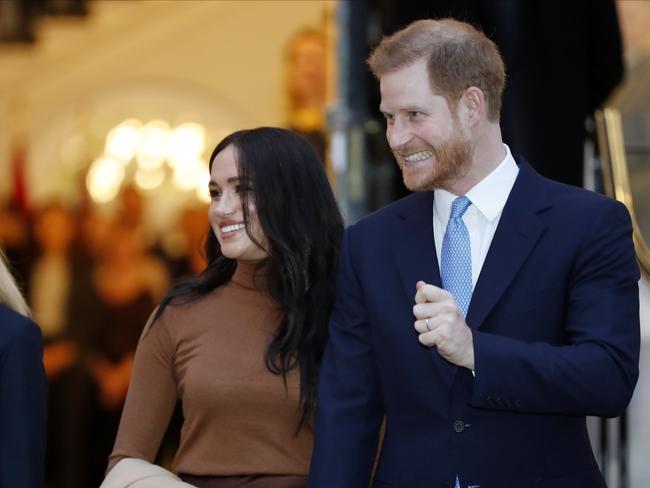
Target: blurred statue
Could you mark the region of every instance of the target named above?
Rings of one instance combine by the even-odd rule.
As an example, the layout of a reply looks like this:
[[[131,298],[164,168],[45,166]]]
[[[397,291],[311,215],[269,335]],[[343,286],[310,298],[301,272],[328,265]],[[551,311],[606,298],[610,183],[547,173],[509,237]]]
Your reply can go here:
[[[322,30],[314,28],[306,28],[296,32],[290,39],[286,46],[285,57],[287,72],[288,113],[288,127],[307,138],[315,148],[321,160],[325,162],[325,111],[327,99],[327,44],[325,35]]]

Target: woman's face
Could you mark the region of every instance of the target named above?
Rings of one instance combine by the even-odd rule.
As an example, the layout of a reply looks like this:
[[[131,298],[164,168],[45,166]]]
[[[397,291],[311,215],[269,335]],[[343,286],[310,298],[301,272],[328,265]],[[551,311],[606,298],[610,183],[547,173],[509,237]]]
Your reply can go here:
[[[258,261],[267,257],[267,251],[256,244],[248,235],[245,225],[242,204],[242,200],[246,191],[253,191],[249,182],[239,180],[238,170],[233,145],[229,145],[216,156],[212,164],[211,177],[209,184],[211,199],[209,214],[211,226],[220,244],[223,255],[228,258],[240,261]],[[261,228],[255,207],[250,201],[249,206],[249,231],[255,240],[265,246],[267,242]]]

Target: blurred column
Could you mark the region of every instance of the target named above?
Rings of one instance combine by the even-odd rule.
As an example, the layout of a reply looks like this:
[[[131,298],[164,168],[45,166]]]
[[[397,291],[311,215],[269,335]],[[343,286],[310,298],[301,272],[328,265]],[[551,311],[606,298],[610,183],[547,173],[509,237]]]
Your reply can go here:
[[[331,136],[330,143],[330,154],[335,176],[336,195],[347,223],[355,222],[367,212],[367,205],[365,128],[366,114],[366,51],[366,26],[367,14],[365,1],[339,1],[337,8],[337,20],[339,32],[337,52],[338,57],[337,98],[328,115],[328,124]]]

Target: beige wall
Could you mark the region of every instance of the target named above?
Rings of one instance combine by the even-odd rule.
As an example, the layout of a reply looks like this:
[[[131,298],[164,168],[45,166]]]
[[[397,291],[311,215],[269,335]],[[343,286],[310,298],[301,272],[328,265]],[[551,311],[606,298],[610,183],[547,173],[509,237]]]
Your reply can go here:
[[[74,191],[70,176],[75,170],[60,157],[62,143],[73,134],[83,134],[91,153],[97,151],[107,130],[125,118],[135,116],[147,120],[154,117],[163,117],[173,124],[192,119],[207,126],[211,144],[225,131],[244,127],[284,124],[284,114],[282,49],[290,34],[304,25],[321,25],[327,0],[246,0],[242,1],[192,0],[153,0],[133,2],[120,0],[90,2],[91,16],[82,20],[45,19],[40,26],[38,43],[32,47],[0,47],[0,196],[6,194],[8,186],[10,134],[18,128],[9,108],[17,101],[28,108],[27,125],[30,195],[37,201]]]

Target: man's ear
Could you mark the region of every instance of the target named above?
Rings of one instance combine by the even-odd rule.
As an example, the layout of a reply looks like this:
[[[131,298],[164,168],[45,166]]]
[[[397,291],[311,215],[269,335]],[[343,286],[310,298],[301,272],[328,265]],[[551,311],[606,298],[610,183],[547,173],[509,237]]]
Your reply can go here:
[[[462,93],[461,102],[466,110],[466,119],[469,126],[471,128],[475,127],[481,120],[485,116],[487,108],[485,97],[483,91],[479,88],[474,86],[470,86]]]

